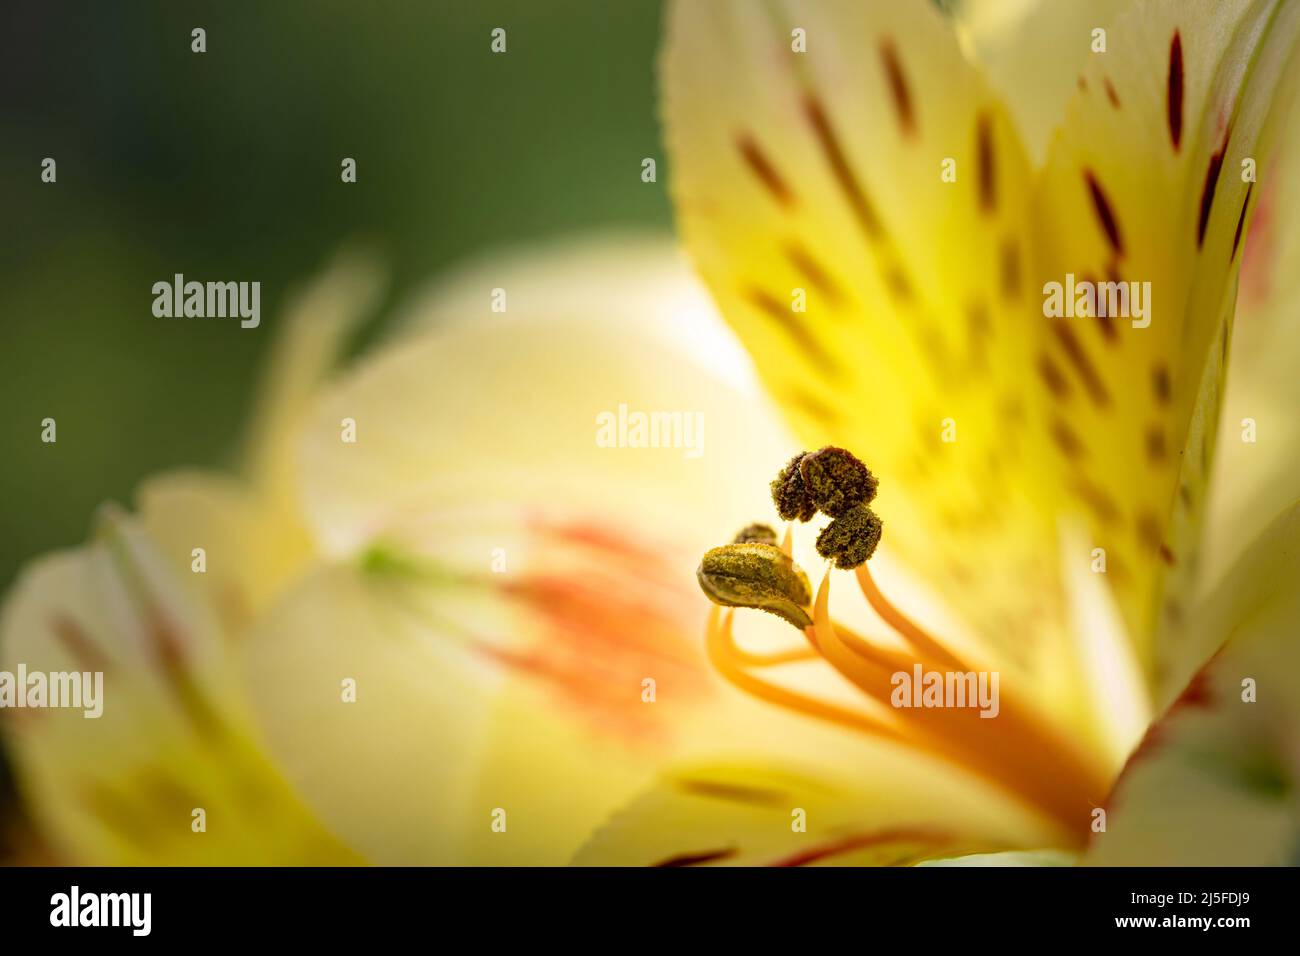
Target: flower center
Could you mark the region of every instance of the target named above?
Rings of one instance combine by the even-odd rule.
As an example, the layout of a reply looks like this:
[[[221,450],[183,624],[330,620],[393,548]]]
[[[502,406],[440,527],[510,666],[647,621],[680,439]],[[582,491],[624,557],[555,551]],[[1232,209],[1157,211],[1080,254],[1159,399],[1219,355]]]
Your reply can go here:
[[[768,702],[859,732],[904,745],[964,769],[1036,809],[1060,826],[1070,843],[1084,844],[1093,810],[1106,794],[1109,776],[1015,688],[999,688],[998,672],[977,669],[897,608],[883,593],[866,566],[880,539],[881,523],[869,507],[878,483],[865,466],[844,449],[830,448],[793,458],[771,484],[778,513],[788,521],[807,521],[820,511],[833,519],[817,538],[817,551],[838,569],[853,570],[862,594],[879,617],[907,645],[902,651],[865,638],[831,619],[829,608],[831,570],[829,566],[812,603],[806,579],[792,561],[792,524],[780,546],[755,537],[752,525],[732,544],[709,552],[699,572],[701,585],[714,604],[706,629],[706,647],[711,664],[733,685]],[[783,664],[822,659],[880,707],[854,708],[788,688],[769,676]],[[733,607],[757,608],[779,614],[801,632],[805,643],[791,650],[763,656],[746,651],[733,639]]]

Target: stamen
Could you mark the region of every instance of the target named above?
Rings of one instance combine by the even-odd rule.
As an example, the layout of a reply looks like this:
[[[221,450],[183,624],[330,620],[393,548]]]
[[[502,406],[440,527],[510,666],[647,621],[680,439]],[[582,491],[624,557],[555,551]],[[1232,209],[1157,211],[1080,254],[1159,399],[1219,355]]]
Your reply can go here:
[[[696,576],[712,602],[706,638],[708,658],[725,679],[753,696],[828,722],[913,746],[974,774],[1055,820],[1069,836],[1083,842],[1090,810],[1105,793],[1106,774],[1037,709],[1000,695],[999,708],[990,713],[970,706],[925,706],[909,708],[905,721],[896,710],[900,674],[955,672],[964,679],[975,677],[970,667],[941,641],[913,621],[885,598],[865,565],[879,542],[882,521],[867,505],[875,497],[877,481],[866,467],[846,450],[829,446],[816,452],[800,454],[787,463],[770,486],[781,519],[809,521],[819,510],[833,520],[817,537],[817,552],[841,569],[855,569],[861,591],[875,612],[909,645],[906,651],[891,650],[834,623],[829,612],[830,570],[823,576],[809,615],[810,592],[807,577],[793,562],[792,525],[788,525],[779,547],[771,527],[751,524],[731,544],[706,553]],[[820,658],[886,711],[879,716],[832,704],[756,677],[751,670]],[[805,633],[809,647],[770,654],[754,654],[737,647],[731,631],[734,612],[717,607],[752,607],[776,613]],[[983,717],[997,717],[996,730]]]
[[[951,653],[936,639],[906,616],[887,600],[874,581],[866,564],[856,567],[856,576],[861,589],[869,604],[884,621],[909,642],[916,651],[923,656],[932,658],[956,670],[968,669],[960,659]]]
[[[779,666],[791,663],[797,663],[820,659],[821,655],[813,646],[804,646],[784,651],[761,654],[745,651],[736,644],[733,648],[737,661],[749,667],[762,668]]]
[[[776,532],[768,525],[760,523],[753,523],[742,529],[733,540],[734,544],[757,543],[775,545],[777,541]]]
[[[909,669],[917,662],[930,669],[936,665],[930,660],[901,654],[872,643],[842,624],[835,624],[830,618],[828,608],[829,582],[830,576],[829,571],[820,586],[814,609],[814,625],[820,638],[824,628],[831,631],[838,643],[859,657],[895,672],[901,669]]]
[[[697,578],[702,589],[712,602],[725,606],[758,608],[776,614],[801,630],[811,622],[805,609],[810,599],[810,588],[806,576],[780,548],[770,544],[744,543],[714,548],[705,554],[697,571]]]
[[[862,566],[874,553],[881,537],[882,523],[878,516],[866,505],[859,504],[840,515],[822,530],[816,541],[817,552],[823,557],[834,562],[836,569],[848,570]]]
[[[817,552],[843,570],[853,569],[870,558],[879,542],[882,525],[880,519],[866,506],[875,498],[878,482],[868,468],[849,451],[835,446],[827,446],[815,452],[796,455],[782,469],[770,484],[773,501],[781,518],[787,521],[810,521],[818,511],[833,519],[817,538]]]
[[[838,518],[857,506],[869,504],[876,496],[878,481],[868,468],[849,451],[835,446],[827,446],[817,451],[803,456],[798,466],[804,486],[817,509],[829,517]]]
[[[782,469],[770,484],[771,494],[779,516],[786,521],[810,521],[816,514],[816,506],[803,479],[800,467],[806,453],[800,453],[792,458]]]
[[[1002,695],[995,746],[991,746],[989,726],[979,719],[978,711],[968,708],[928,708],[909,710],[906,737],[910,745],[963,768],[1057,819],[1073,836],[1082,833],[1089,798],[1105,791],[1101,777],[1070,743]],[[807,629],[810,639],[830,664],[871,698],[892,707],[893,674],[910,673],[918,663],[924,672],[945,669],[931,660],[915,660],[880,647],[833,623],[829,614],[829,571],[821,583],[814,605],[813,625]],[[1052,754],[1054,766],[1050,775],[1043,774],[1042,755]],[[951,670],[968,670],[958,662]]]
[[[830,617],[828,608],[830,575],[829,570],[822,580],[814,606],[813,624],[807,629],[811,640],[831,665],[873,699],[888,706],[890,691],[890,669],[882,662],[870,656],[854,655],[843,643]]]
[[[900,742],[904,739],[898,731],[869,716],[792,691],[770,682],[755,677],[744,669],[744,657],[735,644],[732,632],[733,613],[715,606],[711,608],[706,633],[706,648],[710,661],[722,676],[740,689],[761,699],[834,724]]]

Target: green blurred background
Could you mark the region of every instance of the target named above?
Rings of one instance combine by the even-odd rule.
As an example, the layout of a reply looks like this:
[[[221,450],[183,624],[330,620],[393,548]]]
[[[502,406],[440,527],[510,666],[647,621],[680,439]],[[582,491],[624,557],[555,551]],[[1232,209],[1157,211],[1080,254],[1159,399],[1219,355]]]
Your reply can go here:
[[[0,583],[6,591],[23,563],[46,550],[79,544],[97,505],[108,499],[129,502],[139,479],[164,467],[227,464],[235,450],[280,305],[348,240],[368,240],[392,270],[388,298],[354,346],[361,348],[380,331],[387,306],[445,266],[486,249],[608,224],[670,225],[655,110],[654,65],[662,15],[657,0],[308,0],[112,3],[5,0],[0,17],[0,333]],[[242,331],[236,321],[173,321],[152,316],[152,284],[179,272],[198,280],[261,280],[261,329]],[[659,184],[641,183],[640,160],[659,156]],[[490,53],[490,31],[508,29],[508,54]],[[357,159],[358,183],[340,182],[340,161]],[[43,157],[57,159],[57,184],[39,180]],[[42,444],[40,422],[57,419],[58,444]],[[207,30],[207,53],[192,54],[190,30]]]
[[[137,480],[161,467],[223,463],[235,446],[280,303],[348,239],[369,239],[393,272],[390,302],[438,269],[486,248],[611,223],[670,224],[664,186],[640,182],[640,158],[659,154],[653,70],[661,10],[654,0],[419,0],[367,3],[338,0],[186,3],[68,4],[6,1],[0,40],[0,204],[7,234],[0,266],[0,446],[5,450],[0,479],[0,580],[8,584],[25,559],[82,540],[94,508],[105,499],[129,500]],[[153,317],[151,285],[178,272],[199,280],[261,280],[263,326],[246,332],[230,321],[172,321]],[[489,52],[490,30],[508,30],[508,54]],[[190,29],[206,27],[208,53],[190,52]],[[340,182],[340,160],[357,158],[358,183]],[[57,418],[58,444],[40,442],[40,421]],[[58,183],[40,182],[40,162],[57,159]]]

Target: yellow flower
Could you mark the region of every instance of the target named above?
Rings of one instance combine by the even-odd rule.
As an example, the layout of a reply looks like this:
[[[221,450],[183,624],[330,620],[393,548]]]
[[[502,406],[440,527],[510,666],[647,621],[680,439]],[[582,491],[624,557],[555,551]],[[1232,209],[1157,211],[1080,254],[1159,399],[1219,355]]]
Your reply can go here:
[[[1275,93],[1286,88],[1297,7],[1273,2],[1108,4],[1105,57],[1030,2],[1011,21],[950,24],[923,2],[677,3],[663,59],[664,110],[682,238],[748,357],[718,323],[706,296],[661,242],[616,236],[473,264],[412,305],[401,334],[324,390],[317,386],[342,326],[285,351],[283,393],[268,400],[252,479],[219,501],[207,478],[184,494],[144,496],[138,528],[125,518],[68,562],[110,572],[91,588],[37,564],[7,603],[0,648],[30,662],[70,643],[55,610],[69,609],[99,648],[122,654],[133,702],[111,740],[62,721],[56,735],[15,740],[27,802],[68,857],[98,861],[208,859],[171,820],[198,798],[174,785],[193,778],[248,830],[216,844],[224,862],[357,858],[380,863],[893,864],[935,860],[1068,863],[1086,846],[1098,862],[1273,862],[1293,844],[1299,693],[1287,635],[1300,615],[1300,518],[1291,510],[1268,526],[1227,571],[1216,588],[1197,564],[1238,267],[1260,190],[1235,176],[1243,156],[1268,171]],[[794,451],[830,444],[854,449],[877,473],[884,538],[857,595],[823,577],[800,635],[774,616],[710,609],[692,579],[700,555],[772,513],[766,483]],[[890,709],[891,677],[920,663],[927,669],[997,671],[1000,712]],[[1151,283],[1150,317],[1045,318],[1039,289],[1068,275]],[[1014,67],[1017,29],[1043,40],[1070,80],[1030,88]],[[218,541],[237,577],[187,574],[195,537]],[[169,670],[154,607],[202,649]],[[239,744],[223,750],[195,736],[193,715],[217,713]],[[137,815],[124,821],[119,800],[80,798],[106,779]],[[786,550],[811,568],[813,535],[798,530]],[[254,821],[241,780],[277,809]],[[488,311],[489,290],[508,290],[507,312]]]

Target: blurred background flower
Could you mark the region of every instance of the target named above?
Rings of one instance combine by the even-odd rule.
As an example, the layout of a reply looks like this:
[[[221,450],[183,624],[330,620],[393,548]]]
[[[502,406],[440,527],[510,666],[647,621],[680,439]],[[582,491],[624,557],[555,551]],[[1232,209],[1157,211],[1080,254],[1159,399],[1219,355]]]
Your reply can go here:
[[[0,202],[9,239],[0,260],[0,448],[0,579],[7,591],[24,561],[84,541],[102,501],[133,502],[144,477],[182,466],[235,466],[259,400],[260,376],[290,301],[345,242],[364,241],[382,261],[392,281],[344,346],[356,353],[381,336],[393,306],[436,271],[487,248],[613,223],[670,228],[670,210],[662,188],[640,182],[640,159],[658,154],[653,64],[661,15],[655,0],[629,0],[614,7],[589,2],[387,3],[382,12],[342,0],[239,5],[146,3],[114,8],[92,3],[19,1],[5,6],[0,34]],[[197,278],[261,280],[264,328],[246,333],[219,323],[155,321],[149,312],[151,284],[178,271]],[[0,755],[0,820],[13,820],[17,810],[6,760]],[[490,57],[489,32],[501,24],[510,28],[509,56]],[[344,156],[358,159],[358,182],[344,187],[338,177]],[[50,415],[58,420],[58,444],[39,442],[40,421]],[[58,185],[39,182],[40,161],[58,159]],[[190,53],[190,30],[208,29],[208,53]]]

